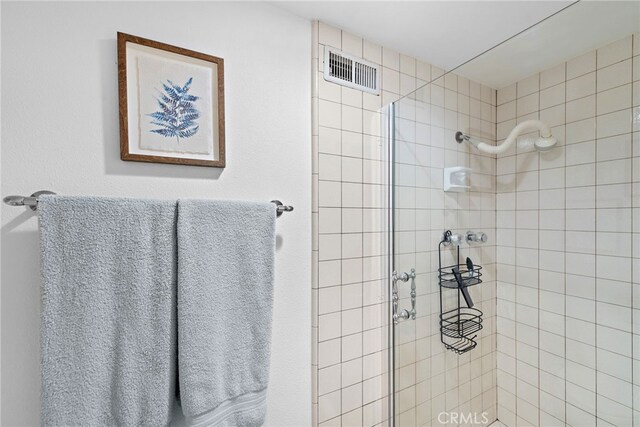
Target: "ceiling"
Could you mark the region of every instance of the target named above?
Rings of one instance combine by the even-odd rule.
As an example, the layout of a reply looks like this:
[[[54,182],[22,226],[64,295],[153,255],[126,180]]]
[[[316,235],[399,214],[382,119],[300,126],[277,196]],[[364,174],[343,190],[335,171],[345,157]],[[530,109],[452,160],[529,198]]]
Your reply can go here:
[[[456,72],[471,79],[496,88],[500,88],[564,60],[629,34],[628,27],[640,26],[640,1],[582,1],[517,37],[512,37],[572,4],[572,1],[274,1],[272,3],[296,15],[312,20],[316,19],[447,70],[451,70],[504,41],[513,38],[495,49],[468,63]]]
[[[498,89],[528,77],[537,72],[551,68],[565,61],[628,36],[632,33],[640,31],[640,1],[582,1],[574,5],[505,42],[456,69],[456,73]]]

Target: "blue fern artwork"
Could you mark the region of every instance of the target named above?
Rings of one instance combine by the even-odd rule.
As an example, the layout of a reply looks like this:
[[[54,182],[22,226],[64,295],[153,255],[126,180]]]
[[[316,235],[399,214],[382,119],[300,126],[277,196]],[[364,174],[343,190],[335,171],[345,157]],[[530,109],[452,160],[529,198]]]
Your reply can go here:
[[[200,112],[193,105],[200,97],[188,93],[190,89],[194,77],[190,77],[183,86],[174,84],[171,80],[167,80],[166,83],[162,83],[163,91],[159,91],[159,95],[156,99],[160,110],[147,115],[152,117],[151,124],[161,127],[150,131],[168,138],[175,138],[177,143],[180,143],[180,139],[188,139],[197,133],[199,129],[197,120],[200,116]]]

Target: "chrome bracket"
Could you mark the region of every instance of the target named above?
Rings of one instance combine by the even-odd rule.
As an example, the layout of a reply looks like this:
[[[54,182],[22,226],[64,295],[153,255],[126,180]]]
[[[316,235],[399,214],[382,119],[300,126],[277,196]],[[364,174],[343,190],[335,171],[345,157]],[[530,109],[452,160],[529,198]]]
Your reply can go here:
[[[405,272],[398,274],[397,271],[393,271],[392,276],[392,294],[393,320],[394,324],[398,324],[400,320],[406,320],[410,318],[415,320],[416,316],[416,292],[415,279],[416,275],[414,267],[412,268],[409,273]],[[399,299],[397,282],[399,281],[406,282],[411,280],[411,310],[403,309],[399,312],[398,309],[398,303]]]

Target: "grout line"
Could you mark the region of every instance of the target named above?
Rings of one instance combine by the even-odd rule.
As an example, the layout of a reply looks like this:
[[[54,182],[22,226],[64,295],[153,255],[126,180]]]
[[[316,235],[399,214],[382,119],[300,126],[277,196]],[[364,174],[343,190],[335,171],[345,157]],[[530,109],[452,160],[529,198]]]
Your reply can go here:
[[[595,264],[594,266],[594,270],[596,293],[594,297],[593,307],[594,311],[594,335],[595,343],[594,350],[595,370],[594,368],[595,382],[594,390],[595,396],[595,401],[594,416],[598,421],[598,348],[598,327],[597,304],[598,270],[597,255],[594,255]],[[594,227],[595,241],[595,252],[598,253],[598,212],[597,187],[594,201],[595,213]],[[597,119],[594,119],[594,126],[595,148],[596,160],[598,157],[598,128]],[[598,81],[597,77],[598,63],[598,55],[596,50],[595,59],[596,71],[595,92],[598,93]],[[597,168],[594,169],[594,178],[597,185],[597,178],[598,177]],[[597,98],[596,100],[596,115],[597,113]]]
[[[632,123],[631,132],[631,204],[632,208],[631,212],[632,216],[631,239],[631,324],[631,368],[632,390],[632,405],[635,401],[637,391],[634,382],[635,365],[636,365],[634,358],[634,341],[635,327],[634,316],[635,312],[634,285],[635,262],[633,261],[634,253],[634,241],[633,237],[634,233],[633,224],[634,194],[633,189],[634,185],[633,174],[633,158],[634,154],[633,133],[633,125]],[[631,101],[631,110],[633,115],[633,109],[634,87],[633,83],[634,77],[634,62],[633,57],[635,45],[637,42],[637,36],[635,33],[631,38],[631,89],[630,93]],[[632,406],[631,417],[631,423],[632,427],[636,425],[635,421],[636,417],[634,416],[635,408]]]
[[[538,206],[537,213],[537,258],[537,305],[536,310],[538,323],[537,327],[538,331],[538,367],[537,371],[538,381],[537,387],[538,401],[538,425],[540,425],[540,412],[541,404],[540,381],[540,348],[541,336],[540,313],[540,264],[540,215],[540,165],[542,158],[540,152],[536,153],[538,158],[537,177]],[[541,114],[540,100],[541,88],[541,73],[538,73],[538,105],[537,118],[539,121]]]

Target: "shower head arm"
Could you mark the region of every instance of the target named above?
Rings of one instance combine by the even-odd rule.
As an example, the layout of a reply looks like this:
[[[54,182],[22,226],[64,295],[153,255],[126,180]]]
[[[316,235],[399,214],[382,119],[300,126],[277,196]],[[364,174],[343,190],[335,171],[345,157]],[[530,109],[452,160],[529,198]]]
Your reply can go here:
[[[459,131],[455,133],[455,138],[458,143],[463,143],[461,142],[466,141],[472,145],[477,148],[480,143],[483,143],[480,141],[478,141],[470,136]]]
[[[498,146],[491,145],[484,142],[479,142],[475,141],[469,136],[460,132],[456,134],[456,139],[459,143],[465,140],[472,144],[479,150],[489,154],[501,154],[507,151],[520,135],[527,132],[538,130],[542,138],[552,138],[550,129],[544,122],[537,120],[527,120],[514,127],[502,144]]]

